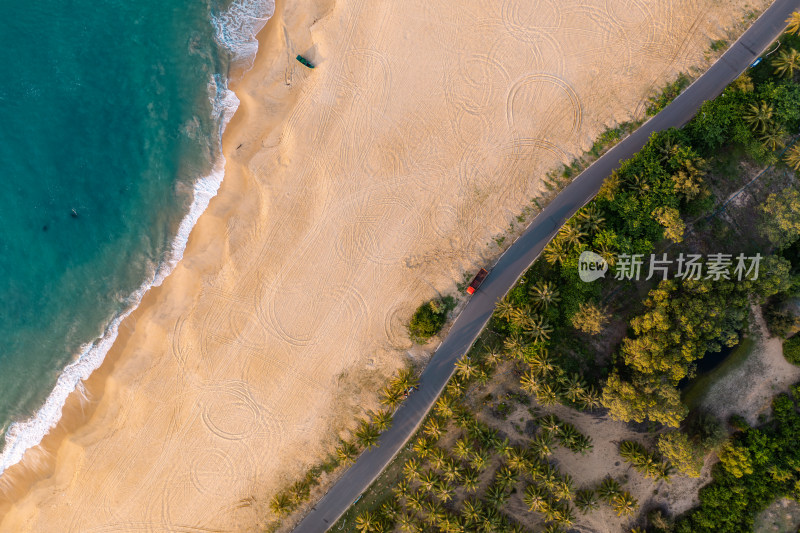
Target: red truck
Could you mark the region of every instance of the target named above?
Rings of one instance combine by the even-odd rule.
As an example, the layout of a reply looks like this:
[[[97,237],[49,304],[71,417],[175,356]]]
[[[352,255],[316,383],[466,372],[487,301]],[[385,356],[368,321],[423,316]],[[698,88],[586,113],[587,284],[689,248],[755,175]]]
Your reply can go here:
[[[469,286],[467,287],[466,292],[469,294],[473,294],[480,286],[483,282],[489,273],[486,269],[482,268],[480,270],[473,279]]]

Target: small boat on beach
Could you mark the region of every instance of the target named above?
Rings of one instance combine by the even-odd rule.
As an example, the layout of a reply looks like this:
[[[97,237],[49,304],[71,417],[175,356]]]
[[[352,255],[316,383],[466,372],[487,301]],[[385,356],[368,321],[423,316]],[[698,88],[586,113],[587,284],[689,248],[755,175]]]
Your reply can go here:
[[[297,55],[296,58],[298,62],[311,69],[314,69],[315,67],[310,61],[301,55]]]

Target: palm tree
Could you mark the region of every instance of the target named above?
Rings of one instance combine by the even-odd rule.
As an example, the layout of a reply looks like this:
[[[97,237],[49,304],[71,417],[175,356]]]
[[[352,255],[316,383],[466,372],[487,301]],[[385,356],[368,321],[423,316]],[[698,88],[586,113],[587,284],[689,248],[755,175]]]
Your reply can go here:
[[[440,504],[435,501],[427,501],[423,504],[423,508],[425,513],[425,522],[433,526],[437,524],[444,518],[444,514]]]
[[[462,505],[461,511],[462,515],[468,524],[476,524],[482,519],[482,507],[479,501],[472,499],[466,499]]]
[[[405,464],[403,468],[403,473],[406,479],[410,481],[414,481],[418,480],[421,473],[422,469],[421,463],[417,459],[413,458],[408,460]]]
[[[464,437],[457,439],[452,450],[453,455],[459,459],[463,460],[467,458],[471,452],[472,448],[469,441]]]
[[[485,352],[484,357],[485,362],[491,367],[495,367],[501,363],[503,359],[503,354],[499,351],[494,349],[490,349]]]
[[[395,522],[400,515],[402,509],[400,505],[396,499],[392,498],[385,501],[381,506],[381,510],[380,514],[391,522]]]
[[[543,406],[550,406],[558,404],[558,394],[554,387],[548,383],[545,383],[540,386],[538,391],[536,393],[536,399],[539,404]]]
[[[621,493],[621,488],[619,483],[611,477],[607,477],[599,484],[597,491],[598,495],[604,500],[611,503],[616,496]]]
[[[800,171],[800,144],[796,144],[786,151],[784,157],[784,161],[792,168],[796,171]]]
[[[453,496],[453,488],[447,481],[441,481],[434,487],[434,491],[437,497],[442,503],[446,503],[452,500]]]
[[[577,440],[581,435],[575,427],[574,425],[568,423],[562,425],[560,429],[558,430],[557,435],[563,446],[571,450]]]
[[[581,230],[592,236],[601,229],[605,220],[600,210],[593,204],[582,209],[578,216],[581,221]]]
[[[509,442],[509,438],[505,438],[497,442],[493,446],[496,452],[502,457],[507,459],[513,449]]]
[[[486,502],[490,505],[496,508],[502,507],[508,499],[509,495],[502,486],[498,484],[494,484],[487,490],[486,497]]]
[[[565,396],[572,401],[577,402],[584,393],[585,391],[585,384],[579,375],[574,373],[564,380],[563,387]]]
[[[620,456],[625,460],[635,464],[639,464],[642,458],[648,455],[648,452],[646,448],[638,442],[634,441],[624,441],[620,443],[619,450]]]
[[[789,18],[786,21],[788,25],[786,32],[790,34],[800,34],[800,11],[791,14]]]
[[[463,394],[465,389],[465,385],[463,381],[457,377],[451,379],[445,389],[445,393],[452,398],[459,398]]]
[[[680,144],[674,141],[671,135],[667,134],[666,139],[663,145],[659,149],[661,156],[660,160],[664,162],[668,160],[678,153],[680,148]]]
[[[465,429],[469,427],[473,420],[472,415],[465,409],[459,409],[454,416],[454,421],[459,428]]]
[[[519,473],[526,471],[530,462],[524,450],[513,446],[508,456],[508,467]]]
[[[457,463],[453,461],[447,461],[443,469],[443,476],[446,481],[450,482],[454,482],[458,481],[461,476],[461,469]]]
[[[553,442],[549,432],[541,432],[531,441],[530,448],[531,452],[532,452],[541,459],[548,457],[552,452],[552,448]]]
[[[499,318],[509,320],[513,313],[515,309],[514,305],[511,302],[507,297],[499,299],[496,305],[495,312]]]
[[[522,327],[530,317],[532,313],[532,309],[527,305],[523,307],[519,308],[515,308],[508,321],[515,326]]]
[[[504,341],[504,346],[507,351],[511,356],[518,359],[526,347],[526,343],[522,337],[518,333],[514,333],[508,337]]]
[[[757,132],[765,132],[769,125],[770,125],[773,114],[773,108],[764,101],[763,100],[758,104],[750,104],[748,111],[743,116],[744,120]]]
[[[549,434],[557,433],[561,427],[563,423],[557,416],[551,414],[541,418],[538,422],[541,428],[546,432],[551,433]]]
[[[389,427],[391,426],[393,416],[386,410],[382,410],[374,414],[373,419],[373,424],[379,432],[383,432]]]
[[[392,490],[397,497],[405,497],[409,494],[410,490],[410,486],[408,481],[402,478],[393,488]]]
[[[535,342],[542,342],[550,338],[549,336],[553,329],[542,317],[531,317],[523,326],[523,328],[533,340]]]
[[[567,502],[560,502],[562,503],[555,504],[551,506],[550,519],[551,520],[567,527],[571,527],[574,521],[574,515]]]
[[[457,372],[459,376],[466,380],[468,380],[475,375],[478,371],[478,367],[471,359],[468,355],[464,355],[461,359],[457,361],[455,367]]]
[[[491,506],[483,510],[482,521],[480,525],[480,531],[487,533],[492,533],[497,531],[501,526],[503,521],[502,517],[496,509]]]
[[[555,367],[552,361],[549,357],[548,353],[546,349],[542,349],[531,356],[528,360],[531,371],[535,373],[536,375],[545,376],[549,375]]]
[[[576,507],[584,514],[597,509],[599,506],[597,494],[592,489],[584,489],[576,491],[574,501]]]
[[[601,406],[600,394],[593,387],[589,387],[581,396],[579,399],[579,402],[583,408],[589,410],[597,408]]]
[[[292,505],[290,499],[286,493],[281,492],[272,497],[270,501],[270,507],[273,512],[278,516],[282,516],[289,513],[292,508]]]
[[[438,415],[445,418],[451,418],[454,414],[453,408],[455,403],[453,399],[446,395],[442,395],[437,401],[435,405],[435,410]]]
[[[354,461],[356,456],[358,455],[358,449],[353,443],[346,441],[341,441],[340,445],[336,449],[336,455],[339,460],[344,464],[348,464]]]
[[[449,515],[445,517],[445,518],[439,526],[443,533],[462,533],[464,530],[464,525],[462,520],[457,516]]]
[[[523,501],[528,508],[529,511],[534,512],[538,512],[542,510],[547,500],[542,490],[537,485],[528,485],[523,496]]]
[[[417,523],[416,518],[412,515],[408,513],[402,513],[398,518],[398,524],[402,532],[409,533],[417,533],[422,531],[421,526]]]
[[[401,390],[390,385],[386,387],[382,390],[382,396],[381,403],[391,409],[396,407],[399,405],[403,398],[404,391]]]
[[[592,449],[593,445],[590,436],[580,434],[576,440],[571,450],[576,453],[584,454]]]
[[[363,533],[370,533],[378,531],[378,524],[380,521],[378,517],[368,510],[366,510],[357,516],[355,521],[357,530]]]
[[[529,394],[537,394],[541,385],[536,374],[531,370],[526,371],[520,379],[520,386],[522,390]]]
[[[428,439],[424,437],[419,437],[415,442],[412,447],[414,451],[420,459],[424,459],[429,456],[433,449],[433,445]]]
[[[546,261],[551,264],[562,264],[564,260],[566,260],[568,256],[568,251],[563,242],[557,237],[546,246],[544,250],[544,256]]]
[[[601,242],[598,247],[597,253],[603,257],[609,265],[613,267],[616,263],[616,251],[615,247],[605,242]]]
[[[796,49],[782,50],[772,61],[772,64],[774,68],[774,73],[779,76],[789,78],[793,77],[795,70],[800,70],[800,54]]]
[[[442,436],[443,430],[441,423],[435,418],[430,418],[423,428],[423,432],[427,435],[435,440],[437,440]]]
[[[557,238],[561,240],[566,247],[571,248],[580,247],[582,238],[587,235],[571,220],[561,228]]]
[[[376,445],[381,432],[372,424],[365,420],[363,420],[355,435],[361,446],[368,449]]]
[[[462,475],[462,484],[466,492],[474,492],[477,490],[479,481],[479,474],[476,470],[470,469],[466,469]]]
[[[477,470],[480,471],[484,469],[487,466],[490,459],[489,455],[483,450],[479,450],[474,452],[470,461],[470,465]]]
[[[406,503],[409,509],[416,512],[420,511],[425,501],[425,492],[420,489],[415,492],[408,495],[406,499]]]
[[[574,485],[572,478],[567,473],[561,480],[555,483],[552,491],[557,500],[562,501],[566,501],[571,500],[572,496],[573,485]]]
[[[440,448],[434,447],[430,454],[429,459],[430,463],[435,469],[439,470],[443,469],[448,460],[446,456],[444,451]]]
[[[416,386],[418,383],[414,370],[410,368],[403,368],[398,374],[391,384],[396,388],[402,392],[404,392],[410,388]]]
[[[503,488],[504,490],[510,488],[517,482],[518,478],[517,474],[507,466],[505,466],[498,470],[496,477],[496,481],[497,485]]]
[[[612,500],[612,508],[614,509],[618,516],[629,516],[633,514],[638,507],[638,503],[629,492],[625,491],[626,492],[621,492],[614,496]]]
[[[547,309],[550,305],[560,301],[559,293],[554,284],[546,281],[540,281],[531,287],[529,293],[534,299],[536,307]]]
[[[431,492],[439,481],[439,478],[437,474],[431,470],[425,470],[420,477],[419,483],[426,491]]]

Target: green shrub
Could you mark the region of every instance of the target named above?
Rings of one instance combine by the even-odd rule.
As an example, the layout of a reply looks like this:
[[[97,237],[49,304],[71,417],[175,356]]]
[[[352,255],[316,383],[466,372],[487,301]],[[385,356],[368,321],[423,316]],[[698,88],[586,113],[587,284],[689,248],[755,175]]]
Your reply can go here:
[[[783,345],[783,354],[787,361],[796,365],[800,365],[800,335],[794,335],[785,341]]]
[[[445,323],[448,314],[455,306],[455,300],[451,297],[445,297],[440,299],[432,300],[420,306],[412,317],[409,327],[409,331],[412,338],[416,341],[422,342],[426,341],[439,332]]]

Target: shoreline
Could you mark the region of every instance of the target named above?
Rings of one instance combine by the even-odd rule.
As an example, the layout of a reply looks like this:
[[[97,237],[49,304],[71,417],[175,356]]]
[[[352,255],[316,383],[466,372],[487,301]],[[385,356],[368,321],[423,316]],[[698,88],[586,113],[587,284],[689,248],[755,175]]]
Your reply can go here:
[[[37,481],[50,478],[55,487],[67,482],[65,471],[59,475],[58,466],[63,472],[65,462],[82,466],[87,460],[84,447],[92,444],[104,434],[86,426],[93,419],[109,421],[123,407],[111,403],[109,394],[134,400],[135,391],[129,384],[138,382],[141,373],[159,366],[159,359],[168,356],[154,353],[144,353],[136,343],[151,336],[166,339],[178,337],[179,333],[162,331],[166,314],[177,314],[178,308],[192,308],[210,289],[204,279],[209,273],[222,271],[247,242],[249,235],[230,236],[243,221],[233,213],[272,208],[266,193],[252,194],[252,184],[259,179],[252,173],[264,161],[257,161],[261,149],[283,139],[292,126],[283,119],[296,108],[301,97],[307,96],[308,84],[300,82],[300,90],[293,86],[280,87],[283,80],[267,79],[263,71],[274,74],[282,58],[268,51],[285,51],[282,34],[285,5],[279,0],[273,17],[258,36],[259,48],[252,70],[231,84],[241,103],[222,138],[223,154],[228,162],[220,195],[226,198],[213,201],[192,231],[184,257],[164,284],[149,290],[136,310],[123,322],[117,339],[100,368],[84,383],[90,401],[84,402],[78,394],[70,394],[59,425],[43,439],[40,447],[26,456],[23,467],[9,469],[10,483],[7,476],[0,478],[4,488],[14,487],[0,505],[0,515],[14,500],[30,493]],[[318,22],[325,26],[335,24],[324,15],[339,9],[316,5],[322,15],[318,20],[313,14],[293,23],[297,33],[305,33],[309,42]],[[277,180],[267,190],[287,190],[287,197],[304,190],[302,184],[293,185]],[[288,460],[279,470],[286,472],[314,458]],[[392,353],[371,364],[380,369],[391,369]],[[315,49],[325,59],[327,42],[315,42]],[[239,88],[262,88],[261,99],[246,90],[240,94]],[[450,283],[440,277],[433,285],[444,288]],[[336,420],[348,420],[340,416],[323,424],[337,428]],[[301,70],[292,74],[302,80],[311,75]],[[423,249],[415,252],[423,259],[432,252]],[[414,293],[404,299],[415,301],[422,293]],[[470,250],[477,246],[481,238],[473,238]],[[325,434],[326,427],[315,427],[317,434]],[[318,438],[313,437],[317,444],[308,455],[320,449]],[[253,231],[263,231],[257,219]],[[215,249],[212,243],[222,243],[222,250]],[[163,302],[168,291],[174,298]],[[324,203],[327,199],[324,190],[320,196]],[[292,157],[278,166],[291,164]],[[249,142],[238,142],[249,134]],[[302,27],[309,19],[315,19],[313,23]],[[161,345],[151,340],[147,346]],[[175,291],[177,285],[187,290]],[[289,335],[292,331],[276,331]],[[278,282],[272,279],[270,287]],[[313,89],[318,81],[310,84]],[[250,401],[243,397],[239,401]]]
[[[218,192],[225,176],[224,133],[241,103],[229,86],[232,80],[241,78],[252,66],[258,46],[258,40],[241,39],[241,34],[223,42],[222,37],[227,25],[235,24],[236,16],[247,17],[249,11],[264,12],[266,20],[257,33],[267,24],[274,6],[269,7],[271,0],[251,0],[251,11],[241,3],[239,15],[223,14],[226,22],[211,21],[217,32],[217,45],[232,55],[233,69],[229,69],[227,77],[220,86],[221,74],[208,82],[213,115],[219,119],[219,132],[217,141],[219,152],[212,168],[208,174],[197,179],[193,185],[192,199],[162,260],[153,271],[151,278],[145,280],[127,299],[130,303],[126,309],[113,316],[104,327],[103,332],[99,337],[83,345],[73,361],[60,372],[56,384],[41,407],[28,419],[11,422],[5,432],[4,444],[0,458],[0,489],[5,485],[2,478],[5,471],[19,463],[29,450],[40,445],[44,439],[60,425],[67,403],[76,395],[82,404],[86,402],[85,389],[86,381],[103,366],[109,352],[117,342],[122,325],[144,302],[146,295],[160,287],[182,259],[187,247],[191,232]],[[238,65],[239,62],[250,62],[250,66]],[[242,33],[253,33],[246,28]],[[265,17],[253,17],[257,20]]]

